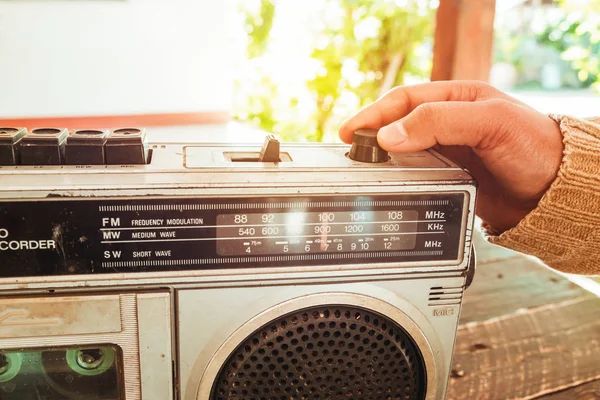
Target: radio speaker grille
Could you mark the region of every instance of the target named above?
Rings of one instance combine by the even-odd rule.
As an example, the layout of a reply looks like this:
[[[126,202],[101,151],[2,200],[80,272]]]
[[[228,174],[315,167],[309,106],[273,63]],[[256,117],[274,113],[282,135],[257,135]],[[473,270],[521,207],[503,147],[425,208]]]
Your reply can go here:
[[[408,334],[397,324],[390,319],[372,311],[356,307],[327,305],[300,310],[276,319],[256,331],[238,346],[223,365],[213,385],[211,400],[285,400],[296,399],[317,400],[326,399],[417,400],[425,398],[425,368],[420,352]]]

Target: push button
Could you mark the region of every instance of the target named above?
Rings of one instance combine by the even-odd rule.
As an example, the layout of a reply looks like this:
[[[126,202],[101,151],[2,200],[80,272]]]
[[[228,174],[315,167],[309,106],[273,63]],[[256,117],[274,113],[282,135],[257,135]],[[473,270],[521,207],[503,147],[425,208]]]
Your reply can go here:
[[[136,128],[124,128],[111,131],[107,139],[105,147],[106,164],[112,165],[127,164],[146,164],[148,157],[148,147],[147,136],[145,130]]]
[[[63,163],[64,159],[65,144],[68,136],[68,130],[56,128],[38,128],[33,130],[24,136],[19,147],[21,159],[21,164],[26,165],[59,165]]]
[[[19,153],[18,148],[23,137],[27,134],[27,130],[24,128],[8,128],[0,127],[0,165],[15,165],[19,164]]]
[[[73,165],[105,165],[105,145],[109,131],[107,130],[74,130],[68,137],[66,145],[65,154],[66,164]]]

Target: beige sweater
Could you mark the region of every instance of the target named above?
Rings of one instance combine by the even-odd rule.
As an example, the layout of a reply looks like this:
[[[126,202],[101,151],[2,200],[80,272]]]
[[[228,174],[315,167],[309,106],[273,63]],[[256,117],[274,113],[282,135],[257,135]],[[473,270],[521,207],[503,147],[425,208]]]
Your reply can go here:
[[[538,257],[552,268],[569,273],[595,275],[600,274],[600,118],[584,120],[561,116],[551,116],[559,125],[564,138],[564,155],[557,177],[536,208],[521,221],[516,227],[499,235],[488,229],[488,240],[493,243]]]

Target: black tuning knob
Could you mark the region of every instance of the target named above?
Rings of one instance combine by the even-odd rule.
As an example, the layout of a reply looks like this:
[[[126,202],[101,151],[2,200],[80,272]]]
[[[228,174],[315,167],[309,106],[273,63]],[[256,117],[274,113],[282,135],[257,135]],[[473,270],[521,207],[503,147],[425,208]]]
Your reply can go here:
[[[361,162],[376,163],[386,162],[388,159],[388,153],[379,146],[377,139],[377,129],[360,129],[354,132],[352,146],[348,156],[353,160]]]

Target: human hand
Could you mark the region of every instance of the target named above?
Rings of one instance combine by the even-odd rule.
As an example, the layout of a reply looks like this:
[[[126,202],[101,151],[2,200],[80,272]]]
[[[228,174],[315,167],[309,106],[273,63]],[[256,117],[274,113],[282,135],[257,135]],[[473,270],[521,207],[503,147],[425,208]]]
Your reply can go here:
[[[447,81],[395,88],[345,122],[340,129],[340,138],[350,144],[354,130],[362,128],[379,129],[378,140],[381,147],[391,152],[408,152],[422,150],[433,147],[449,158],[468,169],[480,184],[476,214],[496,230],[501,232],[516,226],[523,217],[533,210],[556,177],[561,163],[564,148],[560,129],[555,121],[519,101],[484,83],[473,81]]]

